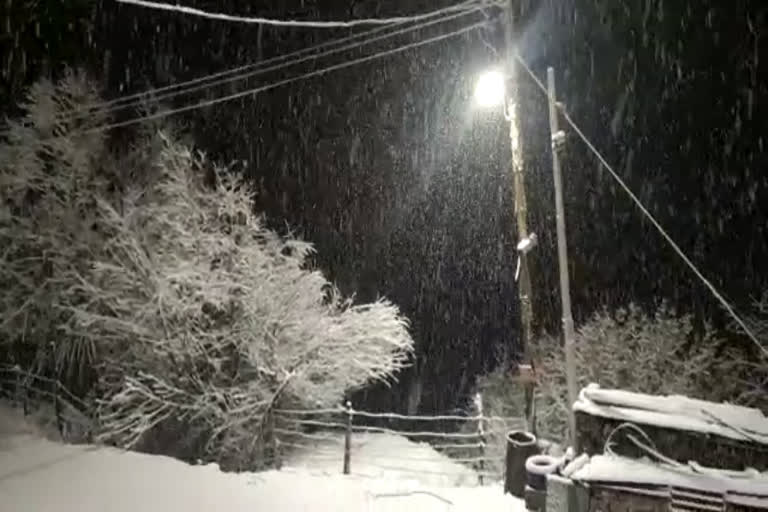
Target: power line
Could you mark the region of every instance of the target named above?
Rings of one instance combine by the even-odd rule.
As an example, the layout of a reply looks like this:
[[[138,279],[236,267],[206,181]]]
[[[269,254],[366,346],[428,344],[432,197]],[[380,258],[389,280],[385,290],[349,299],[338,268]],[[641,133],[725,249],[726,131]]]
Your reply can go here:
[[[557,107],[562,113],[564,118],[577,135],[627,194],[630,198],[684,262],[706,286],[763,354],[768,357],[768,350],[761,343],[757,337],[737,313],[735,309],[704,275],[656,219],[602,155],[567,112],[562,104],[557,102]],[[515,58],[546,96],[549,97],[549,92],[543,82],[538,78],[519,53],[515,53]]]
[[[86,111],[90,109],[105,108],[126,101],[138,99],[150,93],[156,93],[192,85],[209,80],[213,80],[229,74],[234,74],[272,64],[284,60],[296,57],[332,46],[372,35],[390,28],[389,26],[375,28],[368,31],[337,39],[286,54],[277,56],[258,62],[245,65],[189,80],[184,82],[176,83],[147,91],[126,95],[115,99],[75,108],[63,114],[68,114]],[[467,12],[481,9],[487,5],[498,5],[499,1],[486,4],[480,3],[476,0],[468,0],[457,5],[433,11],[429,15],[436,16],[458,10],[463,6]]]
[[[333,45],[371,35],[388,29],[389,27],[378,28],[367,32],[308,48],[253,64],[243,66],[194,79],[189,81],[171,85],[161,88],[134,94],[106,102],[89,106],[64,113],[67,121],[99,109],[115,111],[143,105],[142,97],[154,93],[161,92],[147,99],[153,103],[193,92],[207,89],[236,81],[243,80],[266,73],[367,45],[389,38],[469,15],[481,8],[474,7],[465,11],[452,14],[373,37],[357,42],[334,48],[318,53],[313,52],[324,47]],[[462,5],[466,5],[476,2],[473,0]],[[267,64],[283,61],[272,66]],[[287,60],[292,57],[299,57],[292,60]],[[249,69],[253,71],[239,73]],[[225,77],[230,74],[234,76]],[[171,89],[180,89],[175,91]]]
[[[368,62],[383,57],[400,53],[407,50],[455,37],[487,25],[488,21],[482,21],[448,33],[412,43],[356,59],[344,62],[300,75],[236,93],[186,106],[128,120],[95,127],[81,131],[80,133],[89,133],[105,131],[115,128],[127,126],[142,122],[155,120],[172,115],[210,106],[266,91],[302,80],[322,75],[326,73]]]
[[[384,18],[372,18],[343,21],[314,21],[270,19],[261,17],[247,17],[218,13],[209,12],[194,8],[144,0],[116,0],[120,3],[128,4],[151,9],[169,11],[216,20],[223,21],[286,27],[321,28],[348,28],[366,25],[389,25],[397,23],[416,21],[430,17],[433,13],[425,13],[407,16]],[[461,4],[447,9],[462,9]]]

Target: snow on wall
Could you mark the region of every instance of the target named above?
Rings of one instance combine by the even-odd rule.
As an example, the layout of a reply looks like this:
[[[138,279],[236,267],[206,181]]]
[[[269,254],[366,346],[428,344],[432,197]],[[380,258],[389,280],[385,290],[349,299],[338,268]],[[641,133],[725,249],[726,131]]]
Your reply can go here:
[[[579,411],[592,415],[635,423],[716,435],[737,440],[748,440],[768,445],[768,419],[759,410],[728,404],[718,404],[677,395],[669,396],[654,396],[618,390],[604,390],[593,384],[581,391],[579,398],[573,407],[574,411]]]

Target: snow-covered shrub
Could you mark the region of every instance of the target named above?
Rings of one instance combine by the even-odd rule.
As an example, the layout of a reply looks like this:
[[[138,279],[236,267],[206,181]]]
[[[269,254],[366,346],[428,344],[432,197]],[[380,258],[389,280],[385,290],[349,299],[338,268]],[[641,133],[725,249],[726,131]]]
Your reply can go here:
[[[724,348],[720,357],[724,362],[712,379],[718,383],[717,388],[723,400],[729,400],[741,405],[758,408],[768,415],[768,357],[762,349],[756,346],[752,340],[747,340],[743,330],[735,321],[730,324],[730,329],[736,340],[742,339],[744,343],[729,343]],[[765,292],[761,297],[753,302],[751,313],[744,318],[745,322],[764,349],[768,349],[768,292]]]
[[[694,329],[691,315],[677,315],[663,303],[652,316],[634,305],[611,312],[603,310],[597,312],[576,331],[576,356],[578,383],[581,388],[594,381],[606,388],[618,388],[652,394],[668,394],[679,393],[706,399],[713,395],[714,388],[708,375],[719,364],[715,358],[715,350],[719,342],[712,329],[707,326],[702,338],[692,343]],[[567,419],[568,403],[563,349],[559,337],[544,336],[537,339],[532,347],[537,367],[538,384],[535,396],[535,409],[539,436],[550,441],[561,441],[567,437]],[[478,387],[482,390],[487,409],[500,416],[522,415],[524,401],[522,387],[515,381],[509,368],[501,367],[479,380]]]
[[[111,235],[107,245],[110,259],[94,262],[90,279],[78,290],[89,297],[89,307],[76,310],[75,317],[94,339],[114,339],[115,351],[108,366],[114,369],[101,412],[105,437],[132,447],[152,428],[170,418],[192,424],[207,436],[210,450],[235,457],[258,439],[269,411],[280,402],[322,407],[340,403],[345,392],[375,380],[388,379],[406,363],[412,344],[405,321],[393,305],[383,300],[369,305],[355,305],[339,296],[320,272],[306,269],[305,259],[312,249],[308,243],[277,237],[252,213],[248,187],[223,169],[210,168],[204,158],[168,141],[156,164],[159,178],[149,187],[136,193],[124,205],[122,214],[102,202],[101,211]],[[214,175],[216,184],[210,189],[202,184],[206,171]],[[123,361],[133,361],[134,368],[127,372]]]
[[[308,268],[306,258],[313,250],[308,243],[278,236],[253,212],[249,187],[230,169],[220,168],[160,132],[138,140],[135,150],[111,157],[99,135],[93,135],[95,151],[76,144],[80,136],[59,128],[55,143],[42,140],[38,132],[27,133],[21,122],[10,127],[26,135],[9,140],[14,155],[3,159],[3,197],[7,206],[1,240],[19,240],[3,251],[2,285],[15,289],[2,302],[3,342],[33,341],[45,349],[52,338],[68,345],[58,358],[62,373],[80,365],[95,371],[100,439],[117,445],[221,462],[230,467],[251,467],[261,456],[262,441],[268,437],[270,411],[282,404],[307,407],[337,405],[345,393],[372,381],[390,379],[407,361],[413,345],[405,320],[395,306],[385,300],[359,306],[342,297],[320,272]],[[44,150],[51,143],[77,156],[52,158]],[[33,209],[12,201],[32,195]],[[126,179],[116,179],[104,170],[120,169]],[[31,181],[24,172],[30,165],[39,169]],[[44,99],[57,98],[55,91],[42,95]]]

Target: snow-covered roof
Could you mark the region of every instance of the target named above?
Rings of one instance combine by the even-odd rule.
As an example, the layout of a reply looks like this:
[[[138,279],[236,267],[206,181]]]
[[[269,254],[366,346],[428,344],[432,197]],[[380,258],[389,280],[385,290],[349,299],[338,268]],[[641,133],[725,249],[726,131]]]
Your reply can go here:
[[[634,423],[710,434],[738,440],[756,442],[768,445],[768,419],[760,410],[729,404],[708,402],[678,395],[656,396],[618,390],[600,389],[598,385],[592,384],[581,391],[579,398],[574,404],[574,410],[597,416]]]
[[[742,503],[746,500],[761,508],[768,508],[768,474],[762,474],[755,471],[736,472],[694,467],[690,465],[673,466],[651,462],[647,460],[637,460],[611,455],[595,455],[571,476],[575,481],[621,485],[642,485],[694,490],[703,492],[728,496],[729,501]]]

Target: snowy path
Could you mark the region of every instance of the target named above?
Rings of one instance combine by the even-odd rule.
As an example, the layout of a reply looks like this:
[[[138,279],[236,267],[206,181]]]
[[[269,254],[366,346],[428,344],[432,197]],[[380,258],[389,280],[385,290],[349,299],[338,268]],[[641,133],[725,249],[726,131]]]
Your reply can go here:
[[[7,429],[0,426],[0,512],[34,511],[39,512],[197,512],[224,511],[228,512],[266,510],[273,512],[318,511],[350,512],[395,510],[399,512],[418,511],[472,510],[521,512],[524,508],[519,501],[503,496],[500,487],[428,487],[418,481],[389,476],[385,479],[350,477],[318,474],[318,469],[298,468],[252,474],[228,474],[220,472],[215,465],[191,466],[170,458],[121,451],[108,448],[64,445],[45,440],[22,429]],[[384,495],[415,491],[431,493],[396,497]],[[0,415],[8,411],[0,409]]]

